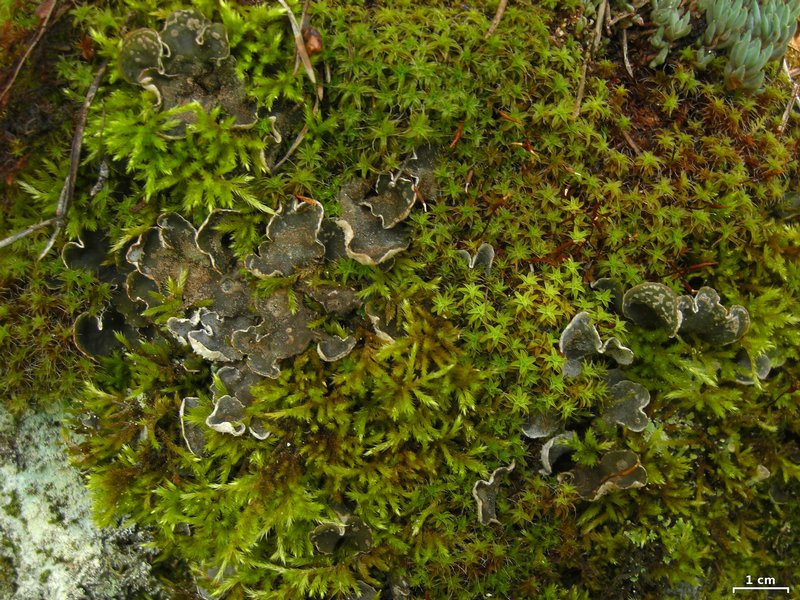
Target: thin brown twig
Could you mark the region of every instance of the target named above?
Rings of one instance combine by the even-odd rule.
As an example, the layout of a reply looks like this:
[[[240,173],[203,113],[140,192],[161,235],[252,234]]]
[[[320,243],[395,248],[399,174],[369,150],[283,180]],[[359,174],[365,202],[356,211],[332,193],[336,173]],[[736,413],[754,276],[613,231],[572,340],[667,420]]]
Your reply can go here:
[[[8,95],[20,72],[27,59],[43,36],[45,32],[56,5],[56,0],[50,0],[50,4],[40,24],[35,37],[18,62],[13,73],[0,94],[0,106],[4,105]]]
[[[310,0],[305,0],[301,14],[300,25],[301,32],[305,30],[308,27],[309,21],[308,9],[310,4]],[[295,58],[295,65],[293,75],[296,75],[300,65],[301,61],[299,53],[296,53]]]
[[[649,0],[638,0],[632,4],[633,10],[621,12],[614,16],[609,13],[606,23],[609,33],[612,27],[618,22],[629,17],[634,17],[633,21],[637,24],[642,25],[639,21],[642,18],[636,19],[639,9],[649,3]]]
[[[57,220],[56,216],[29,227],[24,230],[0,240],[0,248],[6,247],[38,230],[46,228]]]
[[[297,53],[311,82],[316,88],[318,98],[322,100],[322,86],[317,86],[316,76],[308,54],[306,50],[301,27],[285,0],[277,0],[285,9],[293,31],[296,48]]]
[[[271,172],[273,173],[289,159],[303,140],[308,131],[308,125],[305,124],[282,159],[279,161],[272,167]],[[319,101],[317,98],[311,114],[316,115],[319,109]]]
[[[582,102],[585,91],[585,86],[589,63],[592,59],[599,47],[602,36],[602,26],[608,2],[604,0],[600,3],[596,20],[595,34],[588,54],[584,61],[576,99],[576,103],[573,112],[573,118],[579,117]]]
[[[629,75],[633,80],[634,76],[631,64],[629,60],[628,53],[627,30],[626,28],[622,28],[621,37],[622,35],[622,48],[623,58],[624,64]]]
[[[591,49],[591,58],[599,49],[602,36],[602,25],[604,18],[608,20],[610,13],[610,8],[608,0],[604,0],[600,5],[597,20],[596,30]]]
[[[64,219],[74,194],[75,186],[80,159],[80,155],[89,108],[99,87],[108,65],[108,58],[100,66],[87,92],[79,113],[71,146],[69,171],[60,195],[55,217],[56,225],[48,243],[40,254],[38,260],[43,259],[54,245],[63,227]]]
[[[622,130],[622,134],[626,141],[637,155],[641,155],[641,150],[632,138],[628,133],[629,132]]]
[[[785,110],[779,130],[782,134],[788,124],[788,120],[791,114],[791,108],[793,103],[800,107],[800,90],[798,87],[798,82],[795,81],[792,71],[789,67],[787,60],[784,58],[782,65],[784,71],[792,85],[792,95]]]
[[[788,124],[794,104],[800,93],[800,81],[793,82],[791,96],[786,106],[778,131],[783,134]]]
[[[484,37],[487,39],[492,36],[494,32],[498,26],[501,20],[506,8],[508,0],[500,0],[499,4],[494,17]]]

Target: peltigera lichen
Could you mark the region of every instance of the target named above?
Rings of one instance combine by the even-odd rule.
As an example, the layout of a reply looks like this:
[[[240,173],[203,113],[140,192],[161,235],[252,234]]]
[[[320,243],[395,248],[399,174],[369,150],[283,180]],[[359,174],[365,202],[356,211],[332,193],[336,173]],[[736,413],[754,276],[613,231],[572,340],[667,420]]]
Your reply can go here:
[[[798,120],[790,108],[792,85],[758,54],[726,70],[728,43],[711,35],[712,61],[697,53],[708,24],[701,19],[707,4],[660,2],[654,49],[650,9],[593,1],[507,3],[502,9],[446,0],[383,3],[313,2],[303,17],[299,3],[156,5],[150,1],[113,6],[77,5],[70,22],[90,35],[97,58],[65,53],[54,72],[70,99],[82,98],[101,60],[111,65],[90,108],[66,231],[70,257],[94,235],[107,241],[99,269],[79,270],[53,260],[31,261],[47,241],[39,228],[0,253],[3,280],[0,334],[5,399],[19,411],[31,400],[69,402],[78,439],[72,454],[88,477],[98,518],[107,524],[122,516],[148,528],[160,554],[153,568],[176,598],[198,594],[272,598],[553,597],[721,595],[757,570],[790,585],[798,559],[798,460],[796,210]],[[68,171],[71,118],[55,136],[6,162],[13,176],[0,219],[5,229],[24,231],[55,210]],[[109,336],[108,354],[94,362],[73,351],[70,328],[78,314],[98,331],[118,299],[152,326],[146,335]],[[165,105],[185,91],[200,104],[161,111],[142,83],[162,86]],[[163,43],[177,14],[190,18],[192,35],[177,30],[167,58]],[[250,127],[219,96],[219,84],[244,103]],[[132,62],[126,39],[142,38],[146,76]],[[666,45],[664,68],[648,67]]]

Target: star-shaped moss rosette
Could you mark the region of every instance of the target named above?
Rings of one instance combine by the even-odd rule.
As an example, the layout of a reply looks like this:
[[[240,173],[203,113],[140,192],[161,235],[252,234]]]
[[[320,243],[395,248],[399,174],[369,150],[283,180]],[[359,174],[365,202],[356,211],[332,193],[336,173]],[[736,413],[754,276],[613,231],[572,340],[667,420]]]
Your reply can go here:
[[[198,240],[208,240],[207,231],[217,217],[213,212],[197,230],[181,216],[174,213],[165,213],[158,217],[156,226],[143,233],[129,249],[126,257],[139,273],[154,283],[160,293],[167,294],[171,282],[182,282],[182,304],[185,309],[192,306],[211,303],[215,312],[222,317],[236,316],[246,313],[250,298],[250,289],[240,277],[237,270],[219,271],[214,265],[227,265],[228,261],[222,253],[212,258],[213,245],[205,244],[209,252],[199,249]]]
[[[599,355],[604,355],[613,358],[618,364],[625,365],[631,364],[634,357],[632,351],[623,345],[616,337],[611,337],[603,343],[597,330],[592,323],[590,315],[585,312],[580,312],[572,320],[561,334],[559,347],[561,352],[567,359],[563,370],[565,377],[575,377],[581,373],[584,361]]]
[[[728,345],[740,339],[748,331],[750,324],[749,312],[741,305],[735,305],[728,309],[721,305],[719,294],[711,287],[701,287],[694,297],[685,295],[678,298],[678,308],[683,316],[678,333],[693,335],[710,344],[717,346]]]
[[[322,205],[294,200],[291,204],[280,207],[277,213],[271,218],[266,231],[267,240],[259,246],[258,253],[245,257],[245,265],[248,270],[258,277],[290,276],[300,269],[320,263],[325,254],[325,247],[319,237],[324,212]]]
[[[558,476],[559,481],[566,481],[575,486],[579,495],[586,500],[595,501],[612,491],[644,487],[647,483],[647,472],[641,464],[638,456],[628,449],[611,451],[602,456],[598,464],[592,467],[580,465]]]
[[[197,102],[206,112],[219,105],[224,113],[235,118],[234,126],[251,127],[257,120],[255,104],[247,98],[243,84],[236,74],[234,60],[230,55],[227,32],[223,24],[211,22],[195,9],[182,9],[169,14],[160,33],[152,29],[138,29],[128,34],[122,41],[117,66],[125,79],[155,93],[158,105],[163,111]],[[176,138],[185,136],[186,125],[196,121],[196,114],[191,110],[178,113],[179,124],[167,133],[167,137]]]
[[[500,524],[496,512],[496,503],[501,477],[510,473],[515,469],[515,462],[513,461],[507,466],[501,466],[494,470],[488,480],[477,480],[473,487],[472,494],[476,501],[479,521],[484,525],[495,524]]]
[[[86,231],[76,241],[65,243],[61,254],[64,265],[70,269],[91,271],[100,282],[111,284],[112,294],[108,303],[99,314],[83,313],[77,317],[73,329],[73,338],[76,345],[87,356],[105,356],[123,347],[115,335],[120,334],[130,342],[139,338],[142,330],[148,328],[149,322],[141,316],[145,306],[135,299],[130,299],[125,290],[125,279],[132,267],[123,261],[109,262],[111,242],[105,233]]]

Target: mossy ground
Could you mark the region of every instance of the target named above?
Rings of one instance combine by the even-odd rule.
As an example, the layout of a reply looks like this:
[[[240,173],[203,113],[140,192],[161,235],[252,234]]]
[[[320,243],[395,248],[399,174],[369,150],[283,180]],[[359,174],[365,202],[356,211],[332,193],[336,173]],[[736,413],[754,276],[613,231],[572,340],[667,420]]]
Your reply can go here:
[[[173,359],[184,351],[165,337],[94,364],[69,347],[68,326],[80,310],[100,310],[109,289],[63,267],[54,256],[33,265],[47,230],[2,251],[4,398],[17,412],[32,402],[68,402],[85,441],[74,450],[77,463],[87,472],[101,524],[122,516],[151,529],[166,566],[180,560],[207,589],[235,598],[344,597],[360,578],[379,588],[389,579],[405,577],[415,598],[552,598],[725,596],[748,575],[774,577],[780,586],[797,584],[800,456],[797,216],[785,201],[797,189],[798,120],[778,131],[791,86],[771,67],[766,90],[758,96],[731,95],[717,82],[718,69],[698,73],[676,53],[663,71],[649,71],[631,48],[637,80],[626,77],[614,39],[591,65],[579,113],[573,113],[588,42],[571,34],[579,3],[510,2],[495,34],[485,38],[496,4],[445,2],[342,3],[331,0],[311,3],[311,23],[322,35],[325,50],[313,59],[326,96],[315,113],[314,91],[301,70],[293,76],[293,42],[287,20],[270,4],[253,8],[196,1],[193,5],[228,28],[233,56],[263,114],[255,130],[237,131],[220,114],[200,118],[184,140],[166,141],[157,134],[170,126],[146,92],[119,79],[113,62],[124,27],[154,26],[177,5],[87,3],[73,10],[76,27],[96,39],[97,57],[65,56],[57,66],[69,101],[79,105],[100,59],[113,63],[90,112],[76,197],[65,232],[103,228],[121,245],[151,225],[160,212],[173,209],[198,224],[214,206],[242,210],[231,226],[231,240],[240,257],[256,248],[272,209],[290,193],[314,198],[335,212],[335,193],[347,179],[392,171],[419,145],[440,146],[439,196],[413,213],[413,244],[386,270],[340,260],[322,277],[360,285],[365,298],[394,309],[408,334],[392,346],[368,338],[347,358],[328,366],[310,352],[285,365],[281,378],[261,383],[251,415],[262,417],[272,435],[264,442],[208,432],[207,457],[195,458],[182,445],[177,411],[182,397],[200,395],[205,404],[188,416],[200,426],[210,410],[208,363],[189,374]],[[599,277],[612,277],[627,287],[643,281],[662,281],[682,293],[707,285],[750,312],[752,329],[740,343],[720,348],[637,329],[611,311],[610,296],[590,288]],[[588,424],[607,404],[604,363],[588,364],[579,378],[564,380],[558,346],[559,333],[578,311],[589,311],[604,338],[614,334],[633,349],[637,360],[626,373],[651,391],[650,427],[642,433]],[[579,432],[572,460],[591,466],[609,448],[635,450],[648,473],[648,486],[582,502],[571,485],[538,474],[540,445],[520,434],[529,414],[554,409]],[[53,213],[68,162],[69,126],[63,125],[8,184],[1,229],[17,230]],[[361,555],[345,548],[330,557],[315,553],[307,534],[346,501],[373,531],[374,548]],[[471,492],[474,482],[513,460],[517,466],[500,487],[497,525],[481,526]],[[307,133],[291,160],[273,173],[266,172],[295,136],[275,147],[266,111],[300,104],[284,124],[306,124]],[[753,356],[772,349],[785,361],[764,382],[746,388],[735,383],[735,357],[742,346]],[[467,269],[456,251],[474,251],[485,241],[498,253],[489,275]],[[101,159],[109,160],[111,175],[102,192],[89,196]],[[187,575],[172,573],[174,594],[191,594]]]

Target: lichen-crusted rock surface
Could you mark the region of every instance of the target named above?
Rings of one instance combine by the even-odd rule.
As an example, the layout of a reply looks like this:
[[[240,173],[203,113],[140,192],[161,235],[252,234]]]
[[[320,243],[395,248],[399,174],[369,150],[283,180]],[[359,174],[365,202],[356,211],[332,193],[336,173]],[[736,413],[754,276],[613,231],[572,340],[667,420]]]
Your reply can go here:
[[[15,419],[4,409],[0,409],[0,562],[0,595],[9,600],[49,599],[72,600],[129,600],[145,596],[157,599],[168,598],[149,567],[156,553],[144,546],[151,538],[135,528],[97,528],[91,518],[91,499],[80,473],[69,463],[66,445],[62,437],[64,412],[50,411]]]

